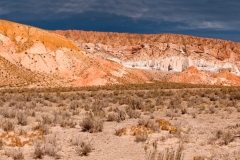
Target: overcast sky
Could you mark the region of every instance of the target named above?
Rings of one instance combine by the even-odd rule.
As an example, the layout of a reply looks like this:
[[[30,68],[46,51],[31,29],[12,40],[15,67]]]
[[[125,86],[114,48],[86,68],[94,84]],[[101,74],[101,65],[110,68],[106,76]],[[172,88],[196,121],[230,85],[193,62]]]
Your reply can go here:
[[[0,0],[0,19],[3,19],[32,25],[41,28],[53,30],[60,29],[74,29],[83,30],[106,31],[128,32],[135,33],[175,33],[200,36],[203,37],[210,37],[223,39],[227,39],[240,42],[240,0],[202,0],[198,1],[192,0]]]

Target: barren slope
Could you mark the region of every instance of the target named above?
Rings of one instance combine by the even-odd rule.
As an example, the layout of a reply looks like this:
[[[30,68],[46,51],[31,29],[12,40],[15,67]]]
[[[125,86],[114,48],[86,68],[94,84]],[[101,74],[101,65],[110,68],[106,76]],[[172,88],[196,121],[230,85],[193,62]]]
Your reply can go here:
[[[240,75],[239,66],[240,68],[240,43],[223,40],[206,38],[202,38],[190,36],[169,34],[160,34],[150,35],[138,34],[116,33],[94,32],[88,32],[82,31],[71,30],[67,31],[56,31],[56,33],[63,35],[70,39],[77,45],[93,55],[103,58],[109,59],[121,64],[128,68],[132,68],[145,69],[145,73],[153,70],[172,73],[173,72],[182,72],[191,66],[195,66],[199,70],[211,72],[214,74],[224,71],[228,71],[233,74]],[[152,78],[154,79],[159,79],[159,74]],[[188,82],[188,79],[182,82]],[[229,83],[233,85],[237,83]]]
[[[144,82],[141,78],[134,75],[134,71],[129,71],[120,65],[104,60],[99,61],[99,60],[83,51],[64,36],[48,31],[8,21],[0,20],[0,56],[2,63],[6,63],[15,67],[1,67],[2,75],[1,74],[2,81],[2,85],[7,85],[11,84],[15,85],[18,83],[30,85],[38,81],[40,86],[47,82],[49,87],[57,84],[57,86],[67,86],[71,85],[75,86],[90,85],[101,85],[115,83],[127,83]],[[5,76],[5,72],[12,74],[8,76]],[[19,76],[14,76],[24,72]],[[29,77],[33,77],[30,81]]]

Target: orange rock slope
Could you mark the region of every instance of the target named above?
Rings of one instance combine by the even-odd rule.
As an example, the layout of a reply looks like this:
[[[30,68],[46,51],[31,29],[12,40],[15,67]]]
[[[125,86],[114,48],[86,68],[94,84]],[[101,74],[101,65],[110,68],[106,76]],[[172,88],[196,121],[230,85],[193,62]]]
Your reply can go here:
[[[185,71],[178,74],[174,76],[167,81],[172,82],[183,83],[200,84],[204,84],[219,85],[236,86],[240,86],[240,76],[237,76],[233,74],[228,71],[223,71],[219,73],[212,76],[203,71],[199,71],[196,67],[192,66]]]
[[[154,80],[167,80],[174,75],[169,81],[175,82],[232,85],[239,85],[240,65],[240,44],[235,42],[220,40],[180,35],[169,34],[147,35],[120,33],[87,32],[81,31],[48,31],[29,26],[2,20],[0,20],[0,78],[1,86],[49,87],[68,86],[83,86],[113,84],[138,83],[145,83]],[[209,72],[213,74],[216,76],[210,76]]]
[[[77,86],[98,85],[102,85],[116,83],[130,83],[143,82],[142,78],[137,76],[134,77],[134,71],[128,70],[124,67],[111,61],[101,59],[101,62],[94,57],[85,52],[65,37],[50,31],[43,30],[33,27],[3,20],[0,20],[0,66],[2,66],[0,70],[2,73],[0,76],[2,86],[7,86],[11,85],[16,86],[49,86],[53,87],[60,86]]]
[[[82,47],[83,50],[90,54],[98,57],[112,60],[128,68],[137,68],[146,72],[151,71],[158,72],[178,73],[183,72],[179,77],[172,77],[169,81],[192,83],[216,84],[231,85],[238,85],[236,80],[217,77],[212,77],[206,73],[217,74],[227,70],[231,75],[240,76],[240,43],[224,40],[181,35],[171,34],[134,34],[122,33],[90,32],[71,30],[68,31],[56,31],[54,32],[65,36],[78,46]],[[155,74],[157,75],[151,79],[158,79],[159,74]],[[191,71],[194,70],[192,66],[196,68],[195,72]],[[186,68],[190,68],[185,72]]]

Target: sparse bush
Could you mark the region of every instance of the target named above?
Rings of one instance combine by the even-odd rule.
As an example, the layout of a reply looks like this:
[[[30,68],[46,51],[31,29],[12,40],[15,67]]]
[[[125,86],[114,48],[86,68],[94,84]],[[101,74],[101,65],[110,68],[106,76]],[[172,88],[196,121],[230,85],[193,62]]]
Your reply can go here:
[[[148,138],[148,134],[144,132],[139,133],[141,134],[136,134],[135,137],[135,141],[138,142],[145,142]]]
[[[43,147],[42,143],[38,142],[36,142],[34,146],[34,158],[41,159],[43,158],[41,157],[43,157],[45,153],[44,152],[44,145]]]
[[[88,156],[89,154],[92,150],[93,149],[90,143],[89,142],[85,142],[83,141],[81,142],[77,145],[76,150],[75,148],[77,154],[80,156]]]
[[[109,113],[107,116],[107,121],[116,121],[117,117],[116,113]]]
[[[141,115],[141,111],[134,110],[130,109],[129,110],[128,108],[127,113],[130,119],[131,118],[135,118],[136,119],[140,117]]]
[[[15,160],[20,160],[24,159],[24,156],[22,151],[19,147],[18,149],[9,149],[6,151],[6,155],[13,158]]]
[[[103,127],[103,121],[99,118],[98,117],[88,116],[89,117],[85,117],[80,124],[80,127],[81,125],[83,131],[87,131],[91,133],[100,132],[102,131]]]
[[[182,108],[181,111],[182,114],[186,114],[187,112],[186,108]]]
[[[118,122],[122,121],[126,119],[126,112],[118,110],[116,112],[118,113],[109,113],[107,116],[107,121],[114,121]]]
[[[127,131],[126,127],[124,128],[122,128],[115,131],[115,135],[118,136],[126,135],[126,131]]]
[[[57,158],[58,158],[58,152],[61,150],[61,146],[57,143],[56,135],[48,135],[43,142],[36,142],[34,148],[34,158],[40,158],[40,159],[45,155],[51,156]]]
[[[48,135],[45,140],[44,143],[44,153],[50,156],[55,157],[56,157],[58,152],[61,150],[61,146],[57,143],[57,140],[56,135]]]
[[[44,134],[42,135],[46,135],[50,133],[50,127],[47,125],[40,123],[38,123],[38,125],[34,127],[34,130],[38,130]]]
[[[16,114],[16,110],[13,110],[6,107],[5,107],[1,109],[1,114],[6,118],[15,118]]]
[[[43,124],[47,124],[51,125],[53,121],[53,118],[46,114],[45,114],[43,115],[42,116],[42,122]]]
[[[229,132],[231,131],[225,131],[227,132],[223,132],[222,137],[222,138],[224,145],[227,145],[234,140],[234,135],[233,137],[232,133]]]
[[[4,144],[2,139],[0,139],[0,150],[1,150]]]
[[[80,103],[79,102],[75,100],[76,101],[72,101],[70,105],[70,109],[73,110],[74,110],[80,107]]]
[[[73,120],[74,119],[64,119],[66,120],[62,120],[60,124],[61,127],[65,127],[69,126],[71,128],[75,128],[76,124]]]
[[[11,121],[7,119],[6,119],[2,121],[2,127],[4,131],[9,131],[14,130],[14,125],[13,121]]]
[[[92,149],[91,141],[83,141],[83,137],[82,139],[80,136],[76,136],[71,139],[71,144],[75,146],[76,146],[76,150],[75,148],[77,154],[80,156],[86,156],[91,152],[93,148]]]
[[[160,160],[158,159],[163,160],[182,160],[184,159],[183,150],[181,147],[173,148],[174,147],[169,148],[165,148],[165,150],[160,152],[158,150],[157,152],[157,147],[154,147],[154,148],[149,154],[147,158],[147,160]]]
[[[27,125],[27,114],[24,112],[18,112],[16,118],[17,116],[17,120],[18,124],[23,126]]]
[[[15,100],[11,100],[8,105],[8,107],[12,107],[16,105],[16,101]]]
[[[138,124],[141,125],[145,126],[145,127],[149,128],[153,131],[155,131],[153,132],[159,131],[160,127],[160,125],[154,121],[153,120],[145,119],[139,119]]]

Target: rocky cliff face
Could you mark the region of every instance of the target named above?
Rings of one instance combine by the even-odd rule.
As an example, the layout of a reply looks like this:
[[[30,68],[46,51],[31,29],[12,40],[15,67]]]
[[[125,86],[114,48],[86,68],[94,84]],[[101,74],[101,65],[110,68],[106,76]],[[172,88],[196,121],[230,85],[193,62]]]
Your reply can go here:
[[[240,85],[237,81],[240,74],[240,43],[223,40],[180,35],[169,34],[149,35],[118,33],[90,32],[70,30],[68,31],[56,31],[56,33],[63,35],[70,39],[74,43],[85,51],[97,57],[111,60],[116,62],[127,68],[136,68],[144,71],[148,76],[151,71],[166,73],[180,73],[168,80],[172,82],[191,83],[213,84],[230,85]],[[223,73],[228,73],[232,78],[228,79],[229,76],[221,77],[217,76],[213,77],[212,75],[220,75]],[[152,75],[151,79],[161,80],[159,74]],[[189,67],[191,71],[194,66],[196,72],[189,72]]]
[[[56,31],[56,33],[62,34],[73,41],[77,45],[87,51],[98,56],[113,60],[129,68],[149,69],[153,70],[170,71],[181,72],[185,70],[190,66],[194,66],[201,70],[211,71],[217,73],[223,70],[229,70],[232,74],[240,75],[239,66],[240,68],[240,43],[215,39],[192,37],[194,36],[176,35],[172,34],[152,35],[126,34],[93,32],[75,31]]]

